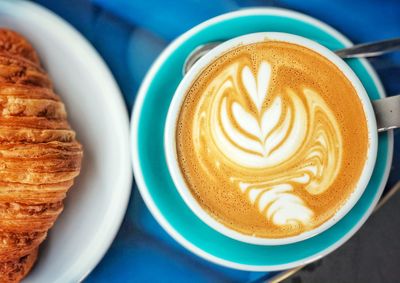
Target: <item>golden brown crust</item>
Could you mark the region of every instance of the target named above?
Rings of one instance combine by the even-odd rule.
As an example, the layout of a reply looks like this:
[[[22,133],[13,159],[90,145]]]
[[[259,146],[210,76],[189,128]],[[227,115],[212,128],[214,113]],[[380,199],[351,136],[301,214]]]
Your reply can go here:
[[[11,202],[18,198],[19,201],[26,204],[49,203],[64,199],[68,190],[73,184],[73,180],[69,180],[65,182],[46,184],[28,184],[18,183],[0,182],[0,202],[7,203]]]
[[[16,32],[8,29],[0,29],[0,52],[7,52],[13,55],[21,56],[21,57],[34,63],[38,65],[40,64],[38,56],[36,52],[29,42],[22,36]]]
[[[47,231],[51,228],[63,209],[63,201],[75,178],[80,172],[82,156],[82,146],[75,140],[75,133],[70,127],[64,105],[58,96],[53,91],[49,77],[41,67],[36,53],[28,42],[18,34],[9,30],[0,29],[0,282],[19,282],[29,271],[36,259],[38,247],[46,237]]]
[[[71,130],[67,129],[48,130],[38,129],[14,128],[3,128],[2,129],[0,125],[0,143],[8,142],[11,143],[19,142],[28,143],[43,143],[53,141],[68,142],[72,142],[75,138],[75,132]]]
[[[46,237],[47,233],[46,231],[42,232],[25,232],[15,233],[3,231],[2,230],[0,238],[0,248],[5,251],[8,255],[0,257],[0,262],[6,261],[10,258],[18,259],[31,253],[35,250],[38,246]]]
[[[40,99],[53,100],[60,101],[60,98],[54,93],[52,89],[42,87],[30,86],[23,86],[7,83],[0,83],[0,97],[5,97],[9,96],[18,98],[31,99]]]
[[[20,58],[16,56],[7,55],[6,53],[0,53],[0,82],[5,83],[12,83],[18,85],[26,85],[42,87],[51,87],[51,82],[47,74],[38,66],[30,62]]]
[[[38,249],[35,249],[33,252],[25,256],[16,259],[3,262],[0,262],[0,283],[7,283],[20,282],[29,272],[33,266],[37,258],[38,253]]]
[[[63,103],[56,101],[52,100],[36,99],[16,97],[0,97],[0,116],[10,116],[41,117],[45,117],[51,119],[66,119],[66,112]]]

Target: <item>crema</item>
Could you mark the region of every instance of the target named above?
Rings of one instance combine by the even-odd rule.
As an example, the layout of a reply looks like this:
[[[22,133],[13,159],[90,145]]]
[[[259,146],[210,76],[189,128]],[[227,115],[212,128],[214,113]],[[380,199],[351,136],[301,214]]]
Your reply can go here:
[[[241,46],[227,52],[208,65],[199,75],[188,90],[178,118],[176,136],[178,161],[185,180],[193,196],[208,213],[224,225],[244,234],[268,238],[279,238],[293,236],[315,228],[331,218],[345,202],[354,190],[365,163],[368,146],[368,130],[362,105],[352,84],[335,65],[314,51],[295,44],[277,41],[264,42]]]

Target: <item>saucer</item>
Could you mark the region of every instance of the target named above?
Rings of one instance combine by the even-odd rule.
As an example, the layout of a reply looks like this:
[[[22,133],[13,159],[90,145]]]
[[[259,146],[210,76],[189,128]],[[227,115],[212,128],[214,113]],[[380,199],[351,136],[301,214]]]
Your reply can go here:
[[[272,8],[259,8],[242,10],[222,15],[211,19],[193,28],[172,42],[159,57],[149,71],[138,93],[132,116],[131,130],[133,146],[132,155],[135,179],[142,197],[153,215],[164,229],[177,241],[192,252],[212,262],[231,268],[253,271],[269,271],[286,269],[309,263],[326,255],[340,246],[352,236],[368,218],[382,193],[387,180],[392,159],[393,145],[393,132],[379,134],[378,158],[370,182],[360,200],[344,218],[323,233],[301,242],[279,246],[261,246],[243,243],[224,236],[203,223],[184,203],[173,183],[166,164],[163,140],[166,115],[175,90],[182,78],[182,67],[187,56],[195,47],[208,42],[228,39],[249,33],[268,31],[287,32],[309,38],[333,50],[352,45],[350,41],[334,29],[319,21],[303,14],[287,10]],[[360,79],[372,100],[385,96],[382,86],[374,71],[366,60],[352,59],[347,62]]]

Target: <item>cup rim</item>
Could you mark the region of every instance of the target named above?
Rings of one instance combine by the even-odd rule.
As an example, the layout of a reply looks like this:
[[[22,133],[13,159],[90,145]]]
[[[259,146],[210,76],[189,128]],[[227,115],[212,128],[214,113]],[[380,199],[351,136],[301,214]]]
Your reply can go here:
[[[195,63],[179,84],[175,92],[168,110],[164,132],[164,147],[168,169],[178,192],[192,212],[206,224],[223,235],[242,242],[258,245],[283,245],[302,241],[319,234],[331,227],[341,219],[352,209],[359,199],[367,186],[373,171],[376,159],[378,143],[378,136],[375,116],[370,99],[362,84],[351,68],[338,56],[334,52],[314,41],[294,34],[279,32],[259,32],[257,33],[251,33],[230,39],[222,43],[213,49]],[[360,177],[354,190],[339,210],[334,215],[321,225],[313,229],[294,236],[279,238],[266,238],[246,235],[226,226],[207,213],[199,204],[190,191],[184,179],[178,163],[176,148],[176,124],[187,90],[205,67],[224,53],[239,46],[265,41],[267,40],[274,40],[287,42],[303,46],[314,51],[321,55],[335,65],[343,73],[353,86],[362,104],[367,123],[369,144],[366,161]]]

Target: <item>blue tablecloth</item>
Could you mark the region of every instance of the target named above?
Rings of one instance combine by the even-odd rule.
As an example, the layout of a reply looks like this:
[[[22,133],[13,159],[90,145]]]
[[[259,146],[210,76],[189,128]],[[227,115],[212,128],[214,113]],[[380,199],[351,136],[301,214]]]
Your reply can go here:
[[[147,70],[155,58],[170,41],[193,26],[213,16],[243,7],[266,6],[274,6],[292,9],[308,14],[328,23],[343,33],[356,43],[400,36],[400,1],[394,0],[355,0],[351,1],[341,0],[332,1],[314,0],[303,1],[299,0],[264,1],[260,0],[174,0],[170,1],[156,0],[92,0],[38,0],[37,2],[57,13],[77,28],[95,47],[111,69],[123,93],[129,113],[132,107],[137,90]],[[214,265],[191,254],[178,245],[156,222],[147,209],[134,185],[130,203],[125,219],[116,239],[104,258],[86,280],[88,282],[224,282],[261,281],[270,277],[275,273],[261,273],[236,271]],[[384,56],[371,60],[379,75],[389,95],[400,94],[400,53]],[[392,186],[399,178],[400,153],[395,150],[394,164],[388,186]],[[395,149],[400,149],[400,136],[397,130]]]

